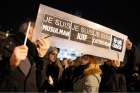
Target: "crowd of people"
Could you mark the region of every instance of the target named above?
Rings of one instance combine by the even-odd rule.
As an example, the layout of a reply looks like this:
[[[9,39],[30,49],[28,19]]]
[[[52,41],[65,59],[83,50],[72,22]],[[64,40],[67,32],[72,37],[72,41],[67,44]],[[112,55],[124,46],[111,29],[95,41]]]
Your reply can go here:
[[[125,59],[123,63],[118,60],[108,60],[99,64],[100,63],[96,56],[85,54],[76,58],[75,60],[71,60],[67,58],[63,58],[63,60],[58,59],[57,56],[59,52],[59,48],[49,46],[47,39],[38,39],[35,43],[31,42],[32,38],[32,35],[34,27],[34,23],[32,21],[29,33],[27,43],[26,45],[23,45],[28,25],[28,21],[27,21],[21,25],[20,30],[15,33],[15,35],[10,36],[5,39],[1,40],[0,49],[0,92],[43,92],[48,93],[53,92],[57,93],[78,92],[92,93],[107,92],[140,92],[140,64],[139,49],[129,40],[126,41],[126,48]]]

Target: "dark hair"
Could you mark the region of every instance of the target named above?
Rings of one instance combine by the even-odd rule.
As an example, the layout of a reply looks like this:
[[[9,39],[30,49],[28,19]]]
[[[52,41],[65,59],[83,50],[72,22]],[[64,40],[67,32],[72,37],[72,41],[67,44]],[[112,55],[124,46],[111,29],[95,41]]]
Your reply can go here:
[[[68,60],[68,58],[63,58],[63,60]]]
[[[84,54],[86,55],[81,56],[81,59],[89,60],[91,63],[91,59],[96,57],[92,56],[94,55]],[[95,61],[94,60],[94,62],[95,62]]]
[[[31,27],[33,27],[34,29],[35,25],[35,21],[33,20],[28,19],[24,21],[23,21],[20,26],[19,29],[19,31],[25,33],[26,29],[27,30],[29,22],[31,22]]]

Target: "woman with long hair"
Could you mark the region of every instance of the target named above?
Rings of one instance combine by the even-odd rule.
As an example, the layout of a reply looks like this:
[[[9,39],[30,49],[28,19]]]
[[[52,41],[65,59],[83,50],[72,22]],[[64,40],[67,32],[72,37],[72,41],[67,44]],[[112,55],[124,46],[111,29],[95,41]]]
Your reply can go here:
[[[102,72],[99,65],[97,60],[95,56],[89,55],[84,55],[81,57],[80,66],[75,69],[74,74],[75,78],[74,79],[74,85],[73,87],[75,92],[79,92],[94,93],[98,93],[99,89],[99,85],[100,85],[101,78],[100,76]]]

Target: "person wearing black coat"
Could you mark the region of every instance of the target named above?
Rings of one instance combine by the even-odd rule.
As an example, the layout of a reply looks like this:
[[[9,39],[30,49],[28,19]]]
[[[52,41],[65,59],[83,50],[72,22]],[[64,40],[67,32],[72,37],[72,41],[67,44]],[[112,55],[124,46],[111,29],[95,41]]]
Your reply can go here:
[[[46,56],[45,63],[44,61],[43,67],[44,71],[43,69],[43,74],[45,78],[44,77],[44,82],[42,82],[42,84],[41,91],[44,92],[58,92],[59,90],[59,78],[62,72],[61,71],[61,65],[59,61],[58,59],[57,61],[57,56],[59,52],[59,49],[55,47],[50,47]]]
[[[104,92],[126,92],[127,91],[126,84],[126,80],[125,75],[119,72],[119,68],[113,65],[112,61],[107,61],[109,62],[105,62],[104,65],[101,66],[102,72],[102,74],[103,72],[101,81],[100,86],[100,91],[101,93]]]
[[[139,70],[140,64],[140,50],[135,45],[130,42],[130,40],[127,40],[126,43],[126,48],[127,48],[123,64],[124,65],[118,68],[114,67],[111,65],[104,63],[106,64],[102,65],[102,68],[101,66],[103,72],[102,79],[100,87],[100,92],[140,92],[140,68]]]
[[[41,72],[41,65],[43,62],[43,56],[40,57],[39,52],[37,49],[36,45],[32,43],[28,38],[27,43],[24,47],[23,45],[25,37],[24,33],[22,32],[16,32],[12,35],[14,36],[10,36],[1,42],[0,48],[1,52],[2,59],[0,61],[0,92],[34,92],[38,92],[40,88],[40,82],[42,81],[41,78],[36,78],[41,75],[38,72],[42,73]],[[17,52],[21,55],[19,51],[16,50],[20,50],[21,46],[23,48],[28,47],[28,49],[27,56],[23,55],[27,58],[24,60],[22,60],[17,64],[15,60],[13,60],[11,59],[16,57],[15,56],[17,57]],[[12,57],[14,53],[15,54],[14,57]],[[47,48],[46,46],[46,50],[47,52]],[[25,24],[23,25],[25,26]],[[26,29],[27,27],[26,25]],[[27,22],[26,24],[27,25]],[[30,35],[31,37],[31,34]]]
[[[128,41],[128,46],[127,48],[125,57],[125,61],[124,61],[126,65],[124,67],[122,70],[126,77],[127,86],[128,92],[140,92],[140,48],[137,46],[133,44],[128,39],[127,43]]]

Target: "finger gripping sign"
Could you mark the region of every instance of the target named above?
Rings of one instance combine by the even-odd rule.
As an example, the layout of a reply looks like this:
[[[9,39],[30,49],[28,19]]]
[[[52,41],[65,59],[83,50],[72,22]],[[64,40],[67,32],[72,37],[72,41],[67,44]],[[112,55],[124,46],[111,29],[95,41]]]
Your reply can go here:
[[[38,12],[35,28],[35,30],[33,34],[33,42],[34,42],[40,38],[42,38],[48,36],[52,36],[48,38],[49,41],[51,46],[54,46],[60,48],[68,49],[72,49],[76,51],[78,51],[83,54],[89,54],[97,56],[114,60],[118,60],[118,53],[119,55],[119,60],[122,61],[123,61],[124,56],[126,48],[125,44],[127,39],[127,36],[123,34],[111,29],[101,25],[84,19],[67,13],[61,11],[41,4],[40,5]]]

